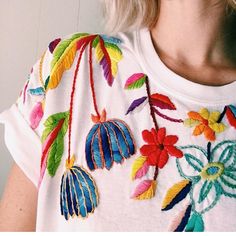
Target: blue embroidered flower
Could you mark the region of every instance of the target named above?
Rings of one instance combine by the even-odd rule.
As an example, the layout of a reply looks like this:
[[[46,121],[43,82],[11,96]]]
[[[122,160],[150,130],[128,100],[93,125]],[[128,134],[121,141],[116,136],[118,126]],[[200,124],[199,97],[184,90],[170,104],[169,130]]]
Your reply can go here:
[[[180,147],[184,153],[185,158],[180,159],[176,160],[178,169],[181,176],[192,181],[192,188],[190,192],[190,196],[193,204],[194,210],[199,213],[202,214],[208,211],[216,205],[219,200],[221,195],[224,195],[228,197],[236,198],[236,141],[222,141],[211,150],[210,149],[210,142],[208,145],[208,151],[206,151],[202,148],[198,146],[192,146]]]

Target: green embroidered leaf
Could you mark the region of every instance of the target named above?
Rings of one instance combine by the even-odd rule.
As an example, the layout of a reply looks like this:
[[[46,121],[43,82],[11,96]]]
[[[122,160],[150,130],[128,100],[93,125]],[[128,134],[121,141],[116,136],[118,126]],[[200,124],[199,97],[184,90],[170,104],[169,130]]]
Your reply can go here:
[[[213,186],[213,182],[211,181],[205,181],[200,191],[198,202],[199,203],[200,203],[205,200],[205,199],[208,195]]]
[[[61,161],[61,158],[63,154],[64,150],[64,137],[62,133],[63,132],[59,132],[57,137],[54,141],[50,149],[48,156],[47,168],[48,172],[51,176],[54,176],[59,165]]]
[[[44,85],[44,89],[47,90],[47,87],[50,79],[50,75],[49,75],[46,80]]]
[[[44,122],[44,126],[52,129],[55,128],[56,124],[57,126],[58,121],[59,121],[64,118],[66,118],[64,119],[68,118],[69,114],[69,110],[68,112],[63,112],[54,114],[47,118],[48,119]]]
[[[185,157],[187,162],[196,170],[199,172],[201,172],[201,171],[204,166],[202,162],[198,159],[192,155],[188,153],[184,154]]]
[[[204,222],[201,215],[197,213],[193,213],[190,219],[189,220],[187,225],[185,229],[186,232],[203,232],[204,230]]]
[[[219,161],[220,162],[225,164],[232,159],[236,159],[236,145],[230,145],[225,148],[220,156]]]
[[[67,112],[63,112],[52,115],[49,117],[47,119],[44,123],[45,128],[42,135],[41,140],[43,144],[43,152],[41,162],[41,179],[43,176],[46,168],[48,169],[48,173],[52,176],[54,176],[59,165],[60,164],[64,149],[64,137],[68,129],[69,111]]]
[[[72,35],[72,37],[68,39],[66,39],[60,42],[55,49],[53,53],[53,59],[51,63],[51,69],[53,69],[56,64],[64,53],[71,43],[76,39],[81,39],[79,38],[89,35],[86,33],[79,33]]]
[[[94,48],[96,48],[99,42],[100,38],[99,34],[93,41],[92,46]]]

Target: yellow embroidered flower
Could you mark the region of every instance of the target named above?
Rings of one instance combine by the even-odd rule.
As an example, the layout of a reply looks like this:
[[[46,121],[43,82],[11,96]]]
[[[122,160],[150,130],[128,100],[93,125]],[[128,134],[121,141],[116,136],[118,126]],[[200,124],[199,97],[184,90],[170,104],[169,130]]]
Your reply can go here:
[[[214,141],[215,139],[215,133],[219,133],[224,131],[226,127],[223,123],[219,121],[219,120],[221,113],[218,111],[209,112],[206,108],[203,108],[198,112],[191,111],[187,113],[189,118],[184,121],[184,125],[188,127],[195,127],[193,134],[195,136],[201,135],[203,133],[206,139],[210,141]]]

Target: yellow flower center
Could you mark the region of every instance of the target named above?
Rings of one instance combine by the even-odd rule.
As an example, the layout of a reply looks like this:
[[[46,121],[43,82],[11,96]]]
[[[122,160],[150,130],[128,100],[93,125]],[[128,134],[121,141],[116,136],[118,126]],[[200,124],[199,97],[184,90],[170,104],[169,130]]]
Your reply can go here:
[[[224,165],[222,163],[214,162],[212,163],[210,163],[205,166],[202,170],[200,174],[200,176],[204,179],[210,180],[214,180],[221,176],[223,174],[224,170]]]

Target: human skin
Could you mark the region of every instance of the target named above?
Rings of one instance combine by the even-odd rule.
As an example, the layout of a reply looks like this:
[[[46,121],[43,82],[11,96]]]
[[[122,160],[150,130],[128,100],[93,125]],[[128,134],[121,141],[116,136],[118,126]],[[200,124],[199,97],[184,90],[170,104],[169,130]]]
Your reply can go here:
[[[163,62],[172,70],[187,79],[197,83],[211,85],[223,85],[235,81],[236,75],[236,57],[230,56],[226,50],[231,36],[229,24],[235,24],[235,21],[226,20],[225,11],[225,1],[221,0],[160,0],[160,9],[158,22],[151,30],[153,42],[155,48]],[[37,190],[31,181],[27,178],[15,163],[10,174],[0,206],[0,231],[34,231],[35,227],[37,207]],[[230,35],[229,39],[226,35]]]
[[[236,59],[235,34],[233,34],[236,23],[236,14],[226,17],[226,1],[222,0],[161,0],[159,16],[157,23],[151,30],[153,42],[155,48],[163,62],[172,70],[178,74],[191,81],[202,84],[215,86],[227,84],[235,81],[236,75]]]
[[[11,231],[15,232],[30,231],[35,231],[36,220],[37,204],[37,189],[33,183],[28,179],[16,163],[14,163],[9,174],[8,180],[0,203],[0,231]]]

